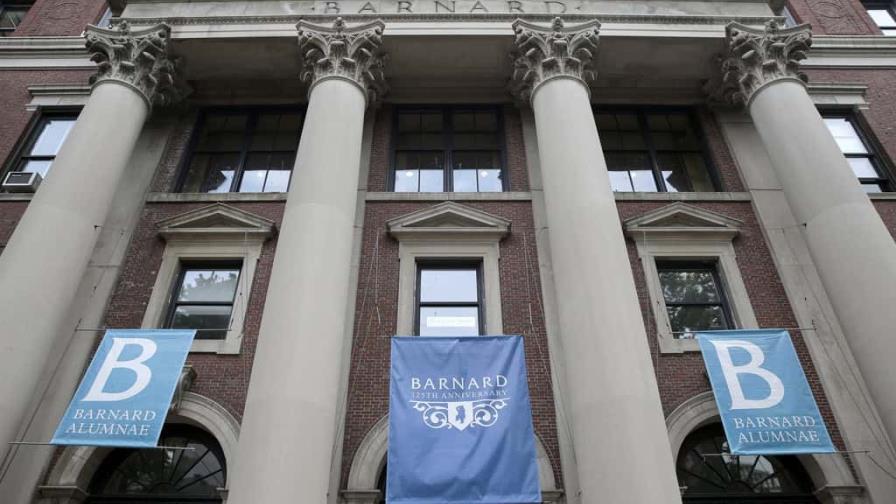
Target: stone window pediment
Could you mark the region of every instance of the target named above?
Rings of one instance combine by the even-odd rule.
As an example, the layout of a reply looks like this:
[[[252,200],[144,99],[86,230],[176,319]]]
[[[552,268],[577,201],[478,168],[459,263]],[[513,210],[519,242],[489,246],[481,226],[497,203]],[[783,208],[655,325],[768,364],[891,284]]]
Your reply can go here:
[[[175,239],[234,239],[250,236],[255,240],[268,238],[276,232],[275,222],[228,205],[218,203],[194,210],[165,219],[157,223],[159,234],[168,241]]]
[[[474,237],[498,241],[509,233],[511,224],[508,220],[493,215],[471,207],[451,202],[446,202],[390,220],[386,223],[389,234],[399,240],[461,239],[465,237]]]
[[[700,350],[692,334],[677,334],[673,332],[659,276],[657,261],[705,261],[713,264],[730,309],[731,323],[735,328],[754,328],[758,326],[737,262],[733,241],[743,225],[741,221],[716,212],[681,202],[677,202],[624,221],[625,232],[636,244],[639,258],[643,268],[661,352],[666,353],[677,353]]]

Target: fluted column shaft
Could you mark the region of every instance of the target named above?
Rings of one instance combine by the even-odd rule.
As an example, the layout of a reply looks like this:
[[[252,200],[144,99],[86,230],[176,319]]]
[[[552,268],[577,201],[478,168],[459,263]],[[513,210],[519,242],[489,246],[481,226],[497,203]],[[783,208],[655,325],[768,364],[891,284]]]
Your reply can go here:
[[[554,282],[557,297],[563,370],[566,374],[568,402],[580,488],[566,489],[572,502],[594,504],[602,502],[675,503],[680,501],[659,395],[629,261],[607,169],[591,109],[588,88],[583,80],[597,41],[597,22],[566,29],[558,19],[550,30],[519,21],[515,23],[518,56],[513,87],[522,98],[530,97],[536,125]]]
[[[163,25],[130,33],[126,26],[119,31],[88,27],[87,45],[99,67],[90,97],[55,158],[51,171],[34,196],[0,257],[0,319],[4,322],[0,335],[0,365],[4,378],[0,383],[3,406],[0,416],[0,452],[5,459],[10,449],[8,442],[16,440],[27,421],[27,414],[54,343],[61,332],[70,333],[74,328],[62,327],[90,259],[120,180],[152,103],[170,99],[173,95],[173,64],[166,57],[169,28]]]
[[[728,26],[729,54],[723,65],[729,98],[746,104],[794,215],[802,226],[809,250],[873,399],[892,440],[896,434],[896,369],[892,362],[896,351],[896,309],[896,244],[858,181],[807,92],[798,64],[811,43],[808,25],[785,29],[770,24],[763,31],[733,24]]]
[[[300,42],[305,55],[307,75],[313,80],[306,117],[277,244],[241,430],[237,464],[231,472],[229,504],[291,502],[326,503],[337,430],[340,379],[345,338],[347,304],[349,299],[350,275],[363,125],[368,92],[382,87],[381,60],[377,55],[383,26],[379,21],[348,30],[338,20],[335,30],[300,23]]]

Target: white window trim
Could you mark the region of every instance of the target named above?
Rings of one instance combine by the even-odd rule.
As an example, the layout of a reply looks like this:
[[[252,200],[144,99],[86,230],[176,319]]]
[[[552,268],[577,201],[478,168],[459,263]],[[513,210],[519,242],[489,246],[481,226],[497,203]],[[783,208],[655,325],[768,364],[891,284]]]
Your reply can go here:
[[[661,353],[677,353],[700,351],[696,339],[675,338],[671,328],[657,268],[657,260],[669,259],[678,260],[707,260],[715,262],[720,280],[733,318],[732,323],[736,328],[757,328],[758,324],[745,286],[743,282],[732,242],[743,223],[720,214],[682,203],[675,203],[625,222],[626,234],[634,240],[645,277]]]
[[[233,260],[242,262],[239,281],[234,300],[229,328],[223,340],[194,340],[190,351],[200,353],[239,354],[243,337],[245,317],[258,261],[265,241],[273,234],[274,224],[270,221],[222,204],[216,204],[168,219],[159,223],[159,233],[166,241],[166,246],[150,299],[142,323],[143,328],[161,328],[165,322],[174,285],[184,262],[198,262],[212,260]]]
[[[501,239],[509,233],[510,223],[503,219],[457,203],[447,202],[388,221],[387,226],[390,234],[399,241],[399,289],[396,334],[401,335],[415,335],[417,272],[418,264],[425,260],[448,259],[481,261],[481,280],[484,299],[480,300],[484,315],[484,334],[503,334],[503,325],[499,267]]]

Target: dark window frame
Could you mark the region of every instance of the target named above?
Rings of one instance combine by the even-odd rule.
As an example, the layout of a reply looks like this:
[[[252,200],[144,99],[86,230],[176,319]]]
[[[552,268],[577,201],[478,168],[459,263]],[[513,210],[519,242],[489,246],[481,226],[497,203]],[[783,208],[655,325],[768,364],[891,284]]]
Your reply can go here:
[[[49,107],[40,109],[31,120],[15,145],[3,166],[2,176],[4,180],[8,173],[21,170],[27,160],[55,160],[56,156],[31,156],[29,153],[39,138],[49,120],[60,118],[77,119],[82,109],[78,107]]]
[[[7,8],[13,8],[24,9],[26,17],[28,12],[34,5],[34,0],[0,0],[0,15],[1,17]],[[0,27],[0,37],[10,36],[18,29],[19,25],[17,25],[11,28],[4,28]]]
[[[726,327],[714,330],[729,330],[738,328],[727,292],[727,287],[719,271],[720,267],[717,259],[684,259],[672,257],[656,257],[656,272],[659,277],[664,271],[707,271],[711,273],[719,294],[719,303],[670,303],[665,299],[661,277],[657,278],[661,287],[660,295],[663,296],[663,300],[666,310],[665,317],[669,317],[668,310],[670,306],[701,306],[708,307],[719,306],[726,323]],[[684,333],[676,331],[669,319],[669,324],[675,338],[681,338]],[[689,332],[699,332],[698,328]]]
[[[233,311],[239,291],[239,284],[243,279],[245,272],[243,258],[235,259],[213,259],[209,260],[195,259],[189,259],[181,260],[178,266],[178,272],[169,291],[168,303],[163,321],[163,328],[171,328],[178,305],[204,306],[230,306],[231,310],[228,322],[228,327],[233,319]],[[179,302],[178,299],[187,271],[199,269],[234,269],[238,270],[237,286],[234,291],[234,295],[230,302],[203,302],[199,301]],[[224,340],[231,328],[210,330],[197,329],[196,339]]]
[[[893,25],[880,26],[872,17],[871,20],[883,36],[896,36],[896,1],[862,1],[862,4],[866,11],[873,10],[884,10],[888,12],[893,20]]]
[[[702,123],[697,113],[696,107],[655,105],[609,105],[593,104],[592,109],[593,116],[600,112],[605,112],[614,114],[623,113],[631,113],[636,115],[645,143],[652,173],[658,192],[665,193],[669,192],[659,166],[657,154],[669,152],[685,152],[680,151],[656,150],[647,123],[647,114],[671,114],[680,113],[686,115],[690,124],[697,138],[699,150],[705,165],[708,176],[713,186],[714,192],[724,192],[725,190],[721,182],[714,158]],[[611,151],[615,152],[627,152],[625,151]]]
[[[475,152],[492,151],[488,149],[455,149],[453,139],[455,132],[451,122],[452,112],[469,110],[474,111],[489,110],[495,113],[496,119],[498,155],[502,185],[502,192],[510,192],[510,181],[507,166],[507,147],[504,114],[504,109],[502,105],[482,104],[459,104],[443,105],[409,104],[395,106],[392,112],[389,170],[387,181],[387,187],[390,192],[395,192],[396,173],[398,170],[396,165],[399,152],[436,152],[442,154],[443,192],[454,192],[453,183],[453,152]],[[398,145],[399,129],[399,115],[403,112],[434,112],[439,111],[442,116],[443,149],[400,149]]]
[[[415,295],[414,336],[420,336],[420,315],[421,309],[428,306],[447,307],[477,307],[478,329],[479,335],[485,335],[485,307],[483,277],[483,258],[450,258],[446,259],[434,258],[421,258],[416,260],[415,289]],[[422,271],[426,270],[465,270],[474,269],[476,273],[477,302],[421,302],[422,280]]]
[[[307,110],[305,106],[297,105],[265,105],[261,106],[241,106],[227,107],[221,106],[205,107],[201,109],[195,122],[193,128],[186,152],[181,161],[174,192],[181,193],[189,175],[189,171],[194,157],[205,152],[196,150],[209,115],[215,114],[232,115],[248,115],[246,127],[243,132],[241,145],[239,150],[227,151],[215,151],[215,153],[231,153],[239,155],[239,161],[234,173],[230,188],[226,193],[240,193],[239,189],[246,168],[246,164],[250,153],[250,144],[252,135],[257,124],[258,116],[265,113],[279,112],[284,113],[291,112],[300,113],[299,136],[295,153],[297,156],[298,146],[306,117]],[[205,173],[199,193],[208,193],[208,173]],[[288,151],[262,151],[274,153],[284,153]],[[291,187],[293,166],[290,170],[290,183]]]
[[[850,109],[836,108],[821,108],[819,111],[823,119],[828,118],[841,118],[850,123],[866,150],[868,154],[852,154],[842,153],[847,158],[867,158],[878,174],[878,178],[856,177],[860,184],[878,184],[883,192],[894,192],[893,173],[893,168],[887,157],[883,154],[884,149],[869,132],[870,128],[861,115]]]

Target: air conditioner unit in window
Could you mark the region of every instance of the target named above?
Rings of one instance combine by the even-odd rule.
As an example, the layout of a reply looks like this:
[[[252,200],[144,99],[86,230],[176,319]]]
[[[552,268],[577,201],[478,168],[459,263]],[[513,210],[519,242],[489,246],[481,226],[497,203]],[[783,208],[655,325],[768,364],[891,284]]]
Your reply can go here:
[[[36,172],[24,172],[14,171],[8,173],[0,187],[9,192],[35,192],[42,181],[42,176]]]

